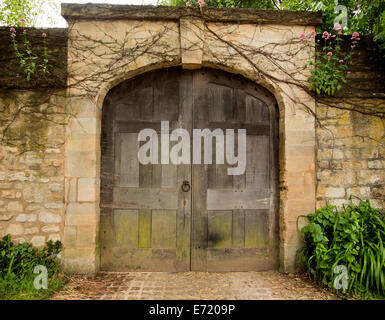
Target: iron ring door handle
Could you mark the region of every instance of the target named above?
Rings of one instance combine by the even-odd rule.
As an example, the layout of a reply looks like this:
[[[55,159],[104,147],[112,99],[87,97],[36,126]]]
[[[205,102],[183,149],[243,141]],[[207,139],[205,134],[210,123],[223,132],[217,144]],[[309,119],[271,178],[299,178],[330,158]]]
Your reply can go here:
[[[189,192],[191,188],[189,182],[185,180],[182,185],[181,188],[183,192]]]

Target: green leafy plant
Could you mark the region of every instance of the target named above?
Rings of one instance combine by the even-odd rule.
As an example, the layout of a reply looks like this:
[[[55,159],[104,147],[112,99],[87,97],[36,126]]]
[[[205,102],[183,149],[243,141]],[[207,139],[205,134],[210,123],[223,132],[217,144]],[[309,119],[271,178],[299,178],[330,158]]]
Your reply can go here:
[[[44,247],[39,249],[34,247],[28,243],[21,243],[17,245],[11,241],[10,234],[0,239],[0,299],[31,299],[44,298],[50,295],[55,290],[61,287],[63,283],[59,268],[57,257],[61,250],[62,244],[58,241],[54,242],[48,241]],[[39,265],[46,266],[48,273],[48,289],[35,289],[33,283],[36,276],[34,273],[34,268]]]
[[[385,236],[385,218],[384,213],[377,209],[371,207],[369,200],[365,200],[356,205],[352,202],[347,206],[343,206],[341,211],[334,206],[323,207],[312,214],[301,216],[306,218],[307,224],[300,230],[304,238],[305,245],[299,253],[300,260],[310,278],[324,285],[334,288],[334,282],[337,276],[335,269],[339,264],[347,268],[347,287],[341,291],[346,294],[353,293],[365,297],[376,295],[385,297],[385,250],[384,246]]]
[[[27,34],[27,30],[24,28],[22,29],[23,41],[22,45],[19,45],[16,35],[16,30],[13,26],[10,29],[10,36],[13,49],[16,57],[19,61],[20,67],[26,75],[26,80],[29,81],[33,75],[39,72],[44,73],[49,73],[48,68],[48,51],[46,38],[47,34],[43,32],[42,34],[43,42],[43,53],[40,57],[33,53],[30,41],[28,39]],[[19,20],[22,25],[26,23],[23,18]]]
[[[351,59],[351,51],[356,47],[359,40],[359,33],[356,32],[352,34],[351,41],[350,50],[347,54],[342,52],[341,47],[341,41],[342,27],[337,23],[336,23],[331,33],[324,31],[322,35],[323,43],[322,51],[315,51],[315,60],[311,59],[308,61],[311,68],[311,75],[308,80],[310,84],[309,89],[310,91],[314,91],[318,94],[324,94],[331,96],[341,89],[343,83],[347,82],[346,78],[349,77],[348,64]],[[303,33],[300,34],[300,40],[304,47],[309,47],[313,46],[313,39],[316,35],[316,31],[314,31],[307,36]],[[317,42],[321,42],[320,38]],[[310,50],[307,51],[310,55]]]

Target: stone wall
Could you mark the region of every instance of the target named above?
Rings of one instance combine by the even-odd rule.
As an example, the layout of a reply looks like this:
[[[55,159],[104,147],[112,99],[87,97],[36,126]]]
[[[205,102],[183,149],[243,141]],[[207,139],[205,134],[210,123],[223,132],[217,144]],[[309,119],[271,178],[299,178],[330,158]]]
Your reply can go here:
[[[364,199],[370,199],[373,206],[384,208],[385,202],[385,123],[384,119],[385,103],[385,71],[383,61],[383,57],[378,54],[375,43],[371,37],[361,37],[358,47],[352,53],[352,59],[349,67],[350,75],[348,81],[333,98],[318,98],[317,108],[316,108],[318,120],[316,129],[317,145],[317,208],[329,204],[340,205],[348,203],[351,195]],[[348,51],[351,37],[345,36],[342,45],[343,50]],[[322,50],[322,46],[318,46],[318,50]],[[359,200],[353,197],[354,201]],[[319,35],[317,39],[322,39]]]
[[[35,90],[41,88],[65,88],[67,76],[67,43],[68,41],[66,28],[57,28],[43,29],[27,28],[27,38],[32,44],[31,48],[33,54],[41,59],[44,49],[42,33],[46,33],[46,37],[49,66],[49,73],[43,74],[41,73],[33,75],[30,81],[27,81],[22,69],[20,67],[20,61],[16,58],[10,35],[10,31],[8,27],[0,27],[0,50],[1,54],[0,61],[0,88],[27,89]],[[16,28],[16,39],[18,43],[20,52],[24,52],[23,44],[24,40],[23,32],[23,28]]]
[[[364,199],[370,199],[373,206],[384,208],[385,202],[385,124],[384,120],[374,116],[364,115],[358,112],[335,108],[331,108],[318,104],[317,109],[317,115],[320,121],[320,125],[317,129],[317,208],[329,204],[340,205],[348,203],[351,195]],[[369,109],[379,106],[385,107],[384,99],[376,99],[356,98],[354,102]],[[347,103],[340,103],[335,105],[342,108],[347,107]]]
[[[27,241],[39,247],[49,240],[61,240],[63,227],[64,197],[64,127],[59,125],[51,125],[44,130],[48,139],[47,143],[53,147],[46,150],[42,156],[38,156],[27,153],[19,154],[18,149],[12,146],[0,148],[0,237],[10,233],[12,240],[19,242]],[[12,94],[15,103],[26,102],[31,91],[14,90],[0,91],[0,104],[10,103],[5,101]],[[46,93],[40,93],[42,101],[47,99]],[[51,99],[57,99],[56,103],[64,103],[64,100],[60,101],[56,96]]]
[[[106,5],[70,5],[62,4],[62,12],[69,23],[68,76],[70,103],[80,114],[80,121],[89,124],[87,132],[77,132],[78,124],[72,123],[68,126],[65,159],[66,194],[73,194],[72,198],[66,199],[66,207],[64,233],[64,263],[67,271],[94,273],[99,269],[100,250],[98,241],[100,209],[99,205],[101,111],[104,99],[109,90],[121,82],[143,72],[175,66],[189,69],[193,68],[208,67],[242,75],[263,86],[274,94],[279,111],[280,204],[279,211],[279,235],[280,269],[284,271],[294,270],[294,259],[301,242],[296,227],[297,216],[315,210],[315,127],[312,115],[315,109],[314,99],[301,86],[309,76],[308,60],[315,51],[310,50],[310,54],[300,50],[301,45],[298,37],[301,32],[310,33],[321,20],[319,15],[312,13],[265,11],[236,9],[225,15],[227,9],[209,8],[193,8],[122,6],[117,7]],[[93,181],[95,186],[86,199],[80,198],[79,181]],[[154,9],[157,13],[155,20]]]
[[[367,45],[357,50],[356,69],[352,69],[353,86],[343,88],[338,97],[328,101],[338,108],[329,108],[318,100],[317,108],[312,97],[292,81],[303,83],[309,74],[307,66],[308,55],[299,50],[298,35],[302,32],[309,33],[320,20],[317,15],[301,13],[269,13],[252,10],[233,9],[231,14],[223,16],[224,9],[209,9],[202,15],[198,8],[163,8],[154,16],[154,7],[124,6],[118,10],[113,5],[63,5],[63,13],[70,22],[69,39],[66,30],[57,31],[57,39],[52,39],[53,47],[57,46],[63,50],[55,51],[55,75],[63,75],[60,81],[30,84],[9,82],[13,75],[3,73],[0,82],[0,104],[10,92],[23,101],[23,95],[39,91],[40,87],[61,87],[68,81],[67,102],[77,114],[67,127],[54,125],[47,128],[47,136],[57,147],[47,149],[42,159],[28,154],[18,155],[14,148],[2,147],[0,167],[0,235],[11,234],[13,239],[30,242],[39,247],[47,240],[61,239],[64,244],[64,265],[67,271],[89,273],[98,271],[99,251],[98,247],[101,109],[108,90],[124,80],[144,72],[171,66],[189,68],[210,67],[241,74],[269,89],[276,97],[280,115],[280,143],[279,147],[280,167],[280,252],[281,271],[293,271],[295,252],[301,244],[296,225],[297,216],[329,203],[341,204],[347,202],[351,194],[373,200],[377,207],[385,204],[385,173],[384,122],[377,117],[363,115],[365,110],[381,109],[383,90],[379,83],[383,74],[377,62],[369,59],[372,55]],[[8,29],[0,32],[0,48],[6,48],[9,44]],[[362,113],[345,110],[353,104],[360,106]],[[8,50],[8,58],[1,62],[6,66],[13,53]],[[316,112],[318,123],[311,115]],[[366,88],[358,93],[358,88]]]

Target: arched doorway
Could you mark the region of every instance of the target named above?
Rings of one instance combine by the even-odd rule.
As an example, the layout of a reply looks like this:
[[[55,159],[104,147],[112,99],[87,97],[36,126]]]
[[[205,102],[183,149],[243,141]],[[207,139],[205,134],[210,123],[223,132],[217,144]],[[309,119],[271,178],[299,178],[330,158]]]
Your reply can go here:
[[[278,268],[278,118],[275,98],[267,90],[240,76],[213,69],[186,70],[176,67],[147,73],[126,81],[111,89],[105,99],[103,107],[101,146],[101,211],[100,226],[101,238],[101,269],[113,271],[258,271]],[[204,147],[200,148],[201,163],[173,165],[162,148],[172,149],[178,142],[161,135],[161,121],[168,121],[169,132],[179,128],[184,129],[191,136],[190,144],[191,160],[195,156],[192,144],[195,129],[214,131],[218,129],[227,134],[226,129],[235,129],[235,137],[238,129],[246,129],[245,156],[245,171],[238,175],[228,175],[229,166],[226,156],[223,165],[219,159],[221,152],[225,155],[228,149],[217,144],[220,139],[212,137],[212,164],[203,163]],[[157,157],[164,164],[143,164],[138,161],[138,149],[147,142],[138,142],[138,133],[144,129],[150,129],[157,135],[152,142],[158,144]],[[237,152],[239,138],[235,138],[235,157]],[[225,133],[224,142],[229,137]],[[169,146],[164,147],[165,140]]]

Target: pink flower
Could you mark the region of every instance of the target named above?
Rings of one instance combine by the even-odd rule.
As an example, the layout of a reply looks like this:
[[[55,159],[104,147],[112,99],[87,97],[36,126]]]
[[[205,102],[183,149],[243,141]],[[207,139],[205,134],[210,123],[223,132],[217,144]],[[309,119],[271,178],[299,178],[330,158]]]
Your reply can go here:
[[[15,33],[11,33],[10,37],[11,36],[13,38],[17,35]]]
[[[326,54],[330,56],[334,54],[332,52],[328,52],[328,53]]]
[[[316,31],[313,30],[313,32],[312,30],[309,36],[310,37],[315,37],[317,35]]]
[[[353,38],[356,38],[360,36],[358,32],[354,32],[352,35]]]
[[[337,36],[334,34],[333,33],[332,38],[335,38]]]
[[[351,47],[352,49],[357,46],[353,45]]]
[[[358,42],[355,40],[351,42],[354,44],[356,44]]]
[[[42,33],[42,37],[46,37],[48,35],[46,33]]]
[[[320,42],[319,38],[317,41],[318,42]]]
[[[340,58],[339,63],[343,63],[344,61],[345,60],[341,59]]]
[[[350,70],[349,72],[348,70],[347,74],[351,74]]]
[[[326,31],[324,31],[322,37],[323,38],[325,38],[330,34]]]
[[[356,40],[360,40],[360,38],[356,38]]]
[[[342,30],[342,26],[338,23],[335,23],[333,29],[333,30],[337,30],[336,31]]]
[[[25,24],[26,22],[27,21],[23,18],[22,18],[18,21],[22,24]]]
[[[11,30],[9,31],[15,33],[16,32],[15,28],[12,27],[8,30]]]
[[[342,30],[339,30],[338,33],[340,36],[342,34]]]
[[[186,6],[191,6],[191,4],[188,0],[186,3]]]
[[[306,36],[305,33],[301,33],[299,37],[301,38],[299,39],[303,39],[307,37]]]
[[[204,0],[198,0],[198,4],[201,6],[203,6],[205,4]]]

